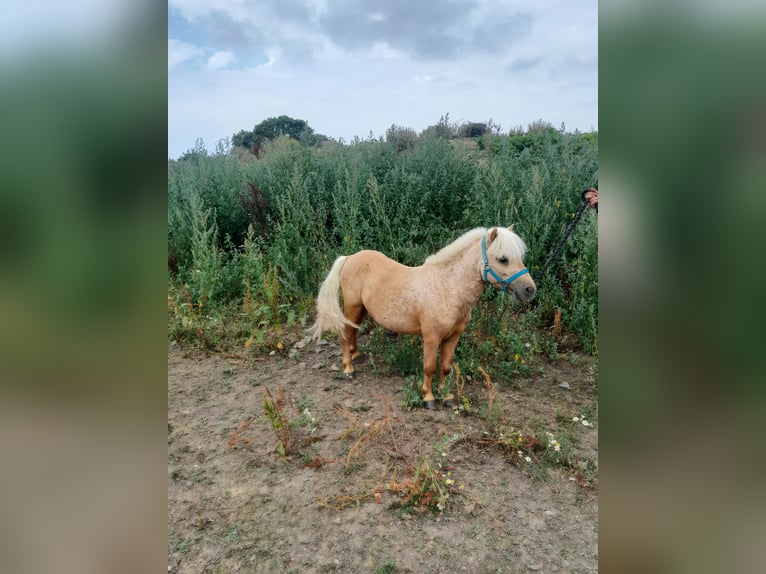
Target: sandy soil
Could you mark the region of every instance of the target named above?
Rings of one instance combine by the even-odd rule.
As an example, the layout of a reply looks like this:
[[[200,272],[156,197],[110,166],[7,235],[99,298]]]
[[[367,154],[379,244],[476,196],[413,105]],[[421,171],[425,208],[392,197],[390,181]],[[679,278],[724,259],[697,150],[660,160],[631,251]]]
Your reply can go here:
[[[489,396],[481,380],[466,382],[465,391],[473,406],[472,413],[457,415],[449,410],[404,410],[398,391],[406,385],[404,378],[381,376],[369,362],[358,367],[356,380],[348,381],[335,369],[341,365],[336,346],[307,346],[260,360],[232,355],[205,355],[170,345],[168,355],[168,571],[175,573],[222,572],[474,573],[561,572],[597,572],[597,480],[584,481],[570,467],[550,466],[543,472],[537,460],[512,462],[508,453],[487,439],[485,421],[478,415]],[[597,464],[597,388],[590,357],[570,354],[553,362],[540,363],[543,372],[531,378],[495,382],[507,422],[525,433],[544,428],[559,434],[566,425],[579,460]],[[401,505],[404,494],[395,488],[413,477],[412,470],[425,460],[455,481],[444,511]],[[286,391],[286,414],[293,422],[298,453],[282,459],[276,451],[277,439],[263,406],[265,387],[276,397],[279,389]],[[594,428],[580,427],[570,419],[585,409],[594,414]]]

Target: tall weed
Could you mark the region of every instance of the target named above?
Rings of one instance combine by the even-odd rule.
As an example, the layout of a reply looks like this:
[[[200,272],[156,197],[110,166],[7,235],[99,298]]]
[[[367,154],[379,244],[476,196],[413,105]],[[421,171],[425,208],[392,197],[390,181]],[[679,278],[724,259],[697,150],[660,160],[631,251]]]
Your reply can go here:
[[[566,134],[541,121],[526,130],[517,130],[506,136],[492,135],[491,147],[468,138],[443,137],[432,130],[403,145],[369,138],[346,145],[330,141],[316,148],[284,137],[264,145],[260,156],[227,153],[225,145],[210,154],[201,146],[168,166],[168,264],[175,291],[185,283],[193,304],[223,310],[248,300],[245,321],[261,330],[284,323],[310,311],[310,301],[337,255],[373,248],[406,265],[421,265],[426,257],[474,226],[513,225],[529,246],[526,263],[538,285],[538,296],[532,304],[517,306],[488,288],[458,349],[468,364],[490,360],[504,364],[508,372],[524,372],[517,354],[529,363],[529,355],[546,348],[578,347],[588,352],[597,351],[598,301],[596,213],[588,211],[545,276],[538,276],[542,265],[563,234],[580,204],[579,191],[597,183],[598,134]],[[259,209],[252,209],[254,186],[258,191]],[[446,116],[438,127],[451,127]]]
[[[191,236],[190,244],[191,268],[186,270],[186,282],[194,302],[202,307],[209,301],[217,301],[221,290],[222,280],[223,255],[218,248],[218,226],[212,214],[212,208],[205,209],[198,195],[193,193],[189,200],[189,209]]]
[[[289,182],[281,194],[276,197],[276,205],[278,217],[269,254],[271,259],[278,268],[288,293],[299,295],[306,295],[315,291],[322,280],[326,269],[333,260],[333,250],[329,248],[325,230],[326,207],[312,200],[312,191],[316,184],[316,177],[311,173],[304,173],[300,165],[295,165],[291,171]]]

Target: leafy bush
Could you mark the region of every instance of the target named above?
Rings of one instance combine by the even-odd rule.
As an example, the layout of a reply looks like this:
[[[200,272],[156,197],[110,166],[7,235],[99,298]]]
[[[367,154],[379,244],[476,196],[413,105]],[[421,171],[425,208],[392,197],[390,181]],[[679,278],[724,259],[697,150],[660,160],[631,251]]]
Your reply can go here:
[[[532,304],[518,307],[492,290],[487,289],[456,352],[468,369],[489,360],[507,374],[524,373],[535,353],[549,349],[579,348],[595,354],[598,325],[597,236],[595,212],[588,211],[545,277],[538,275],[551,250],[557,245],[580,205],[579,191],[597,183],[598,134],[567,133],[541,121],[501,136],[495,127],[476,140],[456,139],[458,128],[445,116],[417,137],[412,130],[393,125],[384,141],[355,139],[350,145],[324,140],[319,146],[310,138],[277,137],[263,145],[258,157],[219,145],[214,154],[208,153],[201,141],[180,160],[168,162],[168,259],[170,278],[180,306],[188,303],[178,294],[187,288],[192,306],[202,303],[209,312],[251,305],[244,324],[262,331],[272,325],[304,321],[320,283],[337,255],[373,248],[406,265],[420,265],[427,256],[475,226],[513,225],[529,247],[526,263],[538,285],[538,296]],[[405,372],[416,359],[414,349],[393,347],[391,366]]]
[[[414,147],[417,137],[416,133],[412,128],[398,126],[394,123],[386,132],[386,142],[394,146],[398,152]]]

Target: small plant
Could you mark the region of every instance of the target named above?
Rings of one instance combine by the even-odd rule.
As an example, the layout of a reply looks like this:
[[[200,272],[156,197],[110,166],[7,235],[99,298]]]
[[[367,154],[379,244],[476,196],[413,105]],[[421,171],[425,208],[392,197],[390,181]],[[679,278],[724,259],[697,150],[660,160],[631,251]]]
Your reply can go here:
[[[471,409],[470,401],[466,395],[465,397],[464,390],[466,379],[463,375],[458,363],[454,363],[454,367],[456,386],[456,396],[462,408],[466,413],[470,413]]]
[[[558,461],[560,456],[565,454],[563,451],[561,442],[555,437],[553,433],[549,431],[545,431],[543,442],[546,449],[545,453],[546,452],[551,454]]]
[[[530,476],[540,480],[548,480],[550,470],[556,468],[561,469],[571,474],[570,478],[584,489],[592,489],[597,479],[598,461],[581,460],[575,453],[573,435],[580,428],[589,428],[593,425],[582,416],[570,417],[557,410],[556,419],[559,424],[555,431],[550,430],[541,424],[530,435],[502,422],[492,429],[492,433],[484,431],[484,436],[476,440],[480,444],[488,444],[498,447],[507,455],[509,462],[518,466]]]
[[[398,570],[396,565],[394,561],[389,559],[376,568],[375,574],[395,574]]]
[[[415,508],[426,508],[440,513],[447,508],[451,494],[462,493],[463,485],[458,486],[452,473],[454,468],[448,464],[448,447],[463,438],[455,432],[453,435],[446,434],[433,446],[436,453],[436,463],[425,455],[421,455],[417,466],[410,466],[406,471],[408,478],[400,482],[393,477],[386,489],[401,496],[401,500],[398,506],[404,510]]]
[[[548,430],[541,430],[538,435],[540,440],[541,449],[539,453],[539,471],[541,473],[541,478],[545,479],[549,470],[555,468],[563,469],[569,472],[576,469],[578,460],[574,453],[570,431],[565,427],[559,427],[555,433]]]
[[[495,445],[499,448],[508,456],[508,460],[513,463],[519,465],[533,462],[536,452],[542,449],[541,441],[534,435],[526,434],[512,426],[496,427],[496,433],[491,436],[489,432],[485,431],[485,436],[479,441],[482,443]]]
[[[586,419],[585,415],[580,415],[572,418],[573,422],[581,424],[584,427],[588,428],[592,428],[593,424],[589,421]]]
[[[284,392],[281,388],[278,390],[276,401],[273,397],[272,394],[266,385],[264,385],[264,393],[263,406],[277,439],[276,451],[284,461],[287,455],[293,454],[295,444],[292,430],[286,412],[287,401]]]
[[[477,368],[482,375],[487,389],[487,401],[486,405],[482,410],[481,415],[485,422],[488,431],[490,435],[495,435],[497,428],[501,423],[504,415],[504,410],[501,401],[498,396],[496,388],[490,376],[481,366]]]
[[[314,417],[310,410],[306,407],[301,412],[299,416],[294,419],[289,423],[292,429],[303,427],[309,429],[311,433],[315,433],[319,428],[319,424]]]
[[[417,376],[411,376],[406,379],[406,384],[397,393],[400,397],[402,407],[408,410],[414,410],[414,409],[423,407],[423,398],[421,389],[422,381],[422,377],[415,375]]]
[[[558,342],[549,338],[544,338],[541,351],[546,355],[552,360],[558,359],[560,355],[559,352],[559,346]]]
[[[203,327],[204,319],[203,309],[204,305],[204,301],[195,304],[187,287],[181,284],[180,288],[181,294],[171,286],[173,293],[168,295],[168,310],[171,326],[171,333],[174,338],[179,341],[188,337],[192,338],[202,335],[204,331]]]
[[[471,413],[471,406],[470,399],[465,395],[464,390],[466,379],[463,375],[458,363],[453,363],[451,373],[445,380],[444,388],[436,391],[437,398],[442,400],[452,394],[458,403],[453,412],[458,415],[462,413],[467,414]]]
[[[272,327],[278,334],[281,326],[280,321],[280,307],[279,303],[280,285],[278,278],[278,269],[276,265],[269,264],[263,279],[262,293],[264,298],[265,308]]]
[[[302,411],[306,409],[310,409],[316,406],[314,399],[310,397],[305,397],[297,401],[296,405],[298,409]]]
[[[245,343],[245,348],[249,348],[254,341],[261,347],[267,344],[267,336],[272,342],[279,339],[285,325],[289,328],[293,327],[297,322],[295,310],[286,303],[281,303],[280,285],[277,266],[268,264],[262,278],[260,289],[256,289],[257,299],[253,295],[249,277],[244,280],[244,292],[242,306],[242,314],[249,325],[251,330],[250,336]],[[283,315],[287,316],[283,323]]]
[[[435,512],[442,512],[448,505],[451,492],[455,493],[455,480],[451,478],[451,471],[440,469],[438,465],[434,465],[428,457],[422,455],[417,467],[411,467],[407,470],[408,478],[403,481],[399,482],[392,478],[387,490],[398,494],[402,497],[401,508],[427,508]]]

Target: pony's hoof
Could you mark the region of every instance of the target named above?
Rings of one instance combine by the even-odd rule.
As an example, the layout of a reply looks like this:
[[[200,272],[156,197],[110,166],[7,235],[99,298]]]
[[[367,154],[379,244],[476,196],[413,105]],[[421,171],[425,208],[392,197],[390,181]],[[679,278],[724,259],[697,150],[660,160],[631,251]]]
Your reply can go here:
[[[456,398],[452,397],[454,398],[450,398],[443,401],[443,405],[448,408],[452,409],[457,408],[459,404]]]
[[[355,373],[351,372],[353,373],[345,373],[345,376],[346,380],[354,380],[356,377]]]
[[[435,400],[432,400],[428,401],[424,401],[424,408],[428,410],[436,410],[437,408],[437,404]]]

